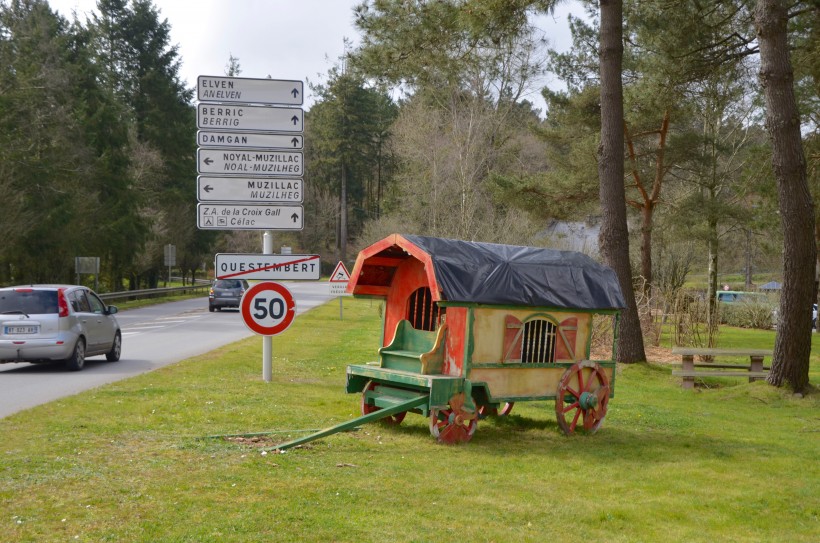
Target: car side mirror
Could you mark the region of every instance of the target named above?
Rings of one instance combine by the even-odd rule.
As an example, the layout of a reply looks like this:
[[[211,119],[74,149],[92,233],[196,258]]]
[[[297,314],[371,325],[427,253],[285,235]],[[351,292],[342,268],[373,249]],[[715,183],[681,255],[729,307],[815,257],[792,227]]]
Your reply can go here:
[[[107,314],[112,315],[118,313],[118,307],[116,306],[108,306],[107,309]]]

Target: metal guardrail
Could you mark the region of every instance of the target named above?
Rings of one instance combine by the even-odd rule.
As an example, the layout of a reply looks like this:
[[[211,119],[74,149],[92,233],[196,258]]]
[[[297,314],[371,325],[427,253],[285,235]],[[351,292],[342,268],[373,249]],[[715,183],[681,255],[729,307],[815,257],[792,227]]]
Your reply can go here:
[[[131,290],[127,291],[98,294],[100,298],[107,301],[129,298],[133,299],[176,294],[191,292],[203,291],[207,292],[210,286],[210,281],[198,284],[178,287],[174,287],[147,289]]]

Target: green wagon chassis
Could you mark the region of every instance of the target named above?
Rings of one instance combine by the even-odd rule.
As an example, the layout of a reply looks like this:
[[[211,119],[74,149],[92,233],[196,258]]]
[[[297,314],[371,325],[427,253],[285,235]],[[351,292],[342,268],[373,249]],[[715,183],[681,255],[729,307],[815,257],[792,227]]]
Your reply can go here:
[[[277,445],[276,449],[283,450],[307,443],[339,432],[348,431],[367,423],[383,420],[390,424],[400,424],[408,411],[430,418],[430,432],[438,441],[449,444],[469,441],[475,431],[481,414],[506,413],[515,401],[554,400],[558,424],[567,435],[583,430],[590,433],[597,431],[605,416],[609,399],[614,395],[615,361],[581,361],[574,362],[526,365],[531,368],[552,369],[563,373],[558,389],[552,394],[510,398],[493,398],[486,383],[472,382],[465,378],[443,375],[426,375],[413,372],[384,368],[374,365],[351,365],[347,367],[346,393],[361,393],[362,416],[303,437]],[[611,369],[612,383],[606,376],[604,369]]]

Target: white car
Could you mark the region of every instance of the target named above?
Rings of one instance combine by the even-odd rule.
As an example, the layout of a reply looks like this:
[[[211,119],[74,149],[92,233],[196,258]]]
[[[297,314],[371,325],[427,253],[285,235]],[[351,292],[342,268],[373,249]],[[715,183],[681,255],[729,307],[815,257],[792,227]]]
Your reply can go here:
[[[108,361],[118,361],[121,355],[122,339],[120,327],[115,317],[117,306],[108,306],[91,290],[84,286],[66,285],[31,285],[0,288],[0,362],[29,362],[33,363],[63,361],[69,370],[77,371],[83,368],[87,356],[104,355]]]
[[[818,304],[813,304],[812,309],[812,329],[817,329]],[[772,312],[772,318],[773,324],[777,325],[777,316],[778,310],[774,309]]]

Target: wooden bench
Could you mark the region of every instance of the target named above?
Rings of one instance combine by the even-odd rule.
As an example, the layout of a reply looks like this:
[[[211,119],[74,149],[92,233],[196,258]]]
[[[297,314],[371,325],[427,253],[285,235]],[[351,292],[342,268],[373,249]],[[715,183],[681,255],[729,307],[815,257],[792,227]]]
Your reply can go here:
[[[672,353],[681,355],[682,359],[681,370],[674,370],[671,375],[682,377],[682,388],[689,389],[694,388],[694,378],[699,377],[747,377],[750,382],[767,378],[769,367],[764,367],[763,362],[764,357],[772,357],[774,351],[758,349],[728,349],[685,347],[673,347]],[[745,365],[737,364],[695,363],[694,356],[706,356],[711,357],[732,356],[749,357],[749,363]]]
[[[381,367],[423,374],[436,374],[441,373],[443,367],[446,325],[442,324],[437,331],[428,331],[414,329],[409,321],[401,320],[397,325],[395,336],[389,345],[379,349]]]

